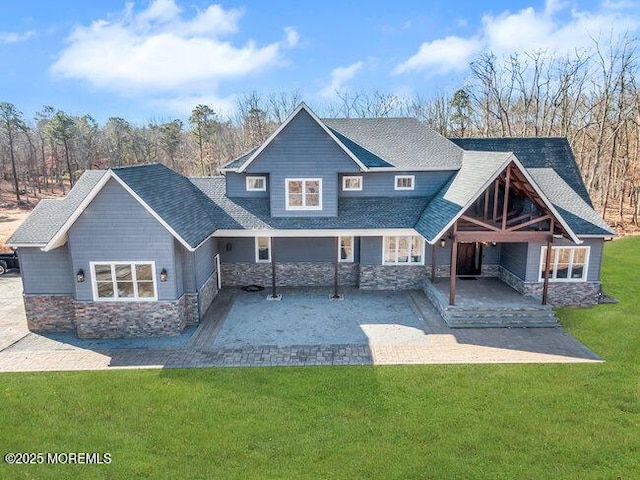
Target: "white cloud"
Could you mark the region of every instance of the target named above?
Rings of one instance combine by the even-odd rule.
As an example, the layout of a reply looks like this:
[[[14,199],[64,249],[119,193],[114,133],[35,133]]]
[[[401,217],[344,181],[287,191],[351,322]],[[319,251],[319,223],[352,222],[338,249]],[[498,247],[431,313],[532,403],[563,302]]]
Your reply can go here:
[[[138,14],[130,3],[118,18],[96,20],[91,25],[76,27],[67,39],[68,44],[50,69],[53,74],[66,78],[85,80],[94,86],[124,94],[138,93],[173,92],[182,95],[201,92],[204,87],[209,91],[216,88],[220,81],[238,78],[283,64],[283,50],[296,44],[298,40],[298,33],[291,27],[285,28],[285,40],[260,46],[251,41],[240,46],[220,38],[237,32],[243,11],[238,9],[226,10],[218,5],[212,5],[186,19],[174,0],[155,0]]]
[[[603,4],[604,9],[605,8],[617,10],[620,9],[634,9],[640,7],[640,3],[636,1],[628,0],[605,0]]]
[[[439,73],[446,73],[456,70],[465,70],[470,59],[479,52],[481,48],[481,44],[477,39],[473,38],[466,39],[458,36],[451,36],[445,38],[423,43],[416,54],[397,66],[393,71],[394,74],[400,74],[413,70],[432,69]]]
[[[286,44],[290,47],[294,47],[298,44],[299,40],[299,35],[296,30],[292,27],[291,28],[290,26],[285,28],[286,40]]]
[[[361,70],[365,62],[359,61],[345,67],[338,67],[332,70],[329,83],[320,91],[320,95],[325,98],[331,98],[335,97],[336,93],[344,89],[346,83],[350,80]]]
[[[27,40],[35,36],[35,31],[27,31],[22,33],[14,32],[0,32],[0,44],[12,44],[22,42]]]
[[[464,70],[471,59],[482,51],[494,53],[499,56],[517,52],[541,50],[560,53],[593,46],[593,38],[616,36],[624,32],[637,30],[640,23],[638,16],[627,15],[615,10],[629,3],[625,1],[607,1],[600,9],[592,11],[583,11],[570,7],[571,3],[561,0],[547,0],[543,10],[536,10],[531,6],[516,12],[505,11],[497,15],[488,14],[483,17],[481,27],[474,35],[466,37],[453,36],[422,43],[417,53],[395,67],[392,73],[396,74],[422,70],[434,73],[446,73],[457,70]]]

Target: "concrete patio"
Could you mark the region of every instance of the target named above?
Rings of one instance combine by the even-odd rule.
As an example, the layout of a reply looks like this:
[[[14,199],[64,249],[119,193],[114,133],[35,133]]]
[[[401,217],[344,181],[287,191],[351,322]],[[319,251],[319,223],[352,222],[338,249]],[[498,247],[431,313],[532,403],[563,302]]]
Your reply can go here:
[[[422,292],[374,292],[346,291],[344,300],[330,301],[327,289],[285,290],[282,302],[266,301],[266,293],[246,293],[239,290],[222,290],[201,324],[175,337],[109,340],[81,340],[70,334],[40,335],[27,331],[21,299],[20,277],[0,277],[0,372],[60,370],[88,370],[118,368],[189,368],[223,366],[379,365],[410,364],[509,363],[566,363],[601,362],[598,357],[561,328],[538,329],[516,328],[450,329]]]

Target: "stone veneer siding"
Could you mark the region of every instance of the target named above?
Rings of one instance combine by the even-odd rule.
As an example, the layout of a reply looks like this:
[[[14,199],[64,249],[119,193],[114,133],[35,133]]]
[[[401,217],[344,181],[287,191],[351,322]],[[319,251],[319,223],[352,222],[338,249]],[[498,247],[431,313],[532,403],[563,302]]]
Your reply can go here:
[[[118,338],[169,335],[178,335],[186,326],[197,324],[211,304],[218,292],[215,273],[205,283],[198,293],[185,293],[180,299],[172,301],[135,302],[111,302],[75,301],[71,295],[23,295],[28,327],[30,331],[43,333],[62,332],[74,332],[81,338]]]
[[[194,325],[198,324],[200,319],[198,301],[198,294],[194,293],[185,293],[183,296],[185,300],[184,313],[184,322],[186,326]]]
[[[186,297],[182,296],[178,301],[131,302],[75,302],[75,315],[78,338],[105,338],[138,337],[166,335],[178,335],[186,325]]]
[[[74,332],[76,329],[74,311],[74,301],[72,296],[66,295],[33,295],[25,294],[23,297],[28,328],[30,331],[43,333],[58,332]]]
[[[199,291],[199,318],[202,318],[207,311],[213,301],[218,294],[217,277],[217,272],[214,272],[205,282]]]
[[[554,306],[592,306],[598,303],[601,286],[601,282],[549,282],[548,295],[548,303]],[[508,270],[500,268],[499,276],[502,281],[506,283],[519,292],[526,296],[542,300],[543,282],[526,282]]]
[[[368,290],[390,290],[417,289],[421,288],[425,278],[429,275],[430,268],[422,265],[361,265],[360,270],[360,288]]]
[[[287,287],[328,286],[334,283],[334,263],[300,262],[288,262],[286,263],[276,263],[276,281],[278,286]],[[266,287],[270,286],[272,282],[272,268],[270,263],[221,263],[222,284],[226,287],[234,287],[254,284]],[[338,280],[340,286],[357,286],[358,276],[358,264],[352,263],[340,263],[338,267]]]
[[[601,290],[601,282],[550,282],[548,292],[548,303],[554,306],[592,306],[598,303],[599,294]],[[526,282],[524,295],[540,299],[542,298],[543,283],[534,282]]]

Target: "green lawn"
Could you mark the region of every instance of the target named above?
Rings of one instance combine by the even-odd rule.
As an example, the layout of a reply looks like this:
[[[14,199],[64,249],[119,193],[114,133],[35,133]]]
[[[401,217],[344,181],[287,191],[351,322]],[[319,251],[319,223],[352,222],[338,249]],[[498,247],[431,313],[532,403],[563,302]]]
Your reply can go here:
[[[496,478],[615,478],[625,479],[640,478],[640,295],[640,238],[620,240],[607,245],[603,278],[607,292],[619,298],[621,304],[558,311],[563,325],[607,361],[603,364],[263,368],[22,374],[0,374],[0,452],[110,452],[113,461],[108,465],[0,465],[0,478]]]

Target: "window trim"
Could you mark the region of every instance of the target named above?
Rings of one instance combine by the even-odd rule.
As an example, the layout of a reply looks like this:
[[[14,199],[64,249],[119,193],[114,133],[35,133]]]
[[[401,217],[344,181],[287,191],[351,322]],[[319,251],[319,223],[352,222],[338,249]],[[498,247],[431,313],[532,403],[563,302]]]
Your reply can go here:
[[[415,190],[415,175],[397,175],[395,176],[394,185],[394,189],[397,190]],[[410,179],[411,181],[411,187],[398,187],[398,180],[402,179]]]
[[[552,264],[550,270],[549,283],[576,283],[588,281],[588,275],[590,255],[590,246],[586,245],[582,245],[578,246],[552,246],[552,257],[551,255]],[[559,249],[570,249],[571,253],[569,261],[569,270],[567,274],[567,278],[556,278],[559,253],[558,254]],[[581,278],[571,278],[571,274],[574,266],[574,252],[579,249],[586,249],[585,257],[584,261],[583,274]],[[538,265],[539,282],[544,282],[544,273],[543,268],[546,257],[546,244],[540,247],[540,261]]]
[[[251,176],[247,176],[245,181],[246,185],[246,190],[249,192],[266,192],[266,176],[260,175],[253,175]],[[263,182],[263,187],[261,188],[251,188],[249,184],[250,184],[250,180],[262,180]]]
[[[156,274],[156,270],[155,261],[90,261],[90,270],[92,289],[93,301],[100,302],[149,302],[158,300],[158,284]],[[134,297],[128,298],[119,298],[117,295],[117,282],[115,274],[115,265],[130,265],[132,268],[132,280],[134,288]],[[96,265],[110,265],[111,269],[112,282],[114,291],[114,297],[108,298],[98,297],[98,288],[95,270]],[[152,270],[152,279],[154,290],[154,297],[139,297],[135,268],[138,265],[150,265]]]
[[[254,241],[255,249],[255,263],[271,263],[272,259],[272,254],[271,256],[272,248],[272,237],[266,236],[256,236]],[[259,258],[259,238],[268,238],[268,259],[264,260]]]
[[[322,210],[323,204],[323,197],[322,178],[285,178],[285,209],[290,211],[311,210],[319,211]],[[289,183],[294,181],[298,181],[303,182],[303,195],[302,193],[303,205],[301,206],[291,206],[289,200],[290,200],[289,193]],[[319,206],[306,206],[306,197],[304,191],[306,181],[307,182],[314,182],[316,181],[318,182],[319,194]]]
[[[338,247],[338,257],[337,259],[339,263],[353,263],[355,256],[355,237],[352,235],[346,235],[342,236],[339,236]],[[342,238],[351,238],[351,252],[350,256],[345,259],[341,259],[342,243]]]
[[[345,191],[362,191],[363,189],[363,179],[362,175],[346,175],[342,177],[342,190]],[[359,188],[350,188],[346,187],[346,183],[348,179],[358,179],[359,181]]]
[[[426,243],[424,239],[419,235],[386,235],[382,237],[382,260],[381,264],[391,266],[408,266],[413,265],[413,266],[425,264],[425,259]],[[386,239],[393,237],[396,239],[396,245],[398,244],[398,239],[403,238],[412,239],[413,237],[417,237],[421,240],[422,244],[421,255],[421,262],[415,262],[411,261],[411,255],[408,256],[408,262],[397,262],[398,252],[397,245],[395,253],[396,262],[385,262],[386,254]]]

